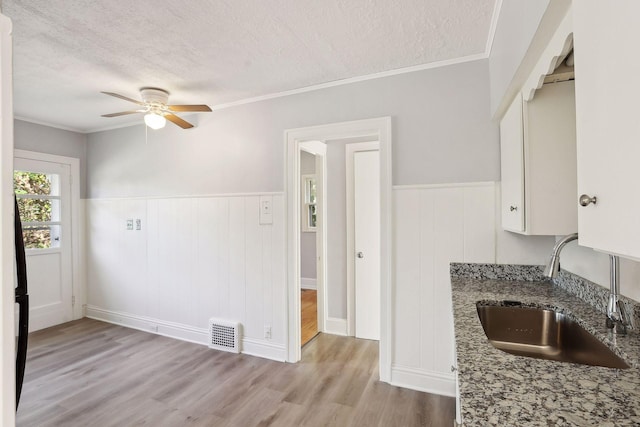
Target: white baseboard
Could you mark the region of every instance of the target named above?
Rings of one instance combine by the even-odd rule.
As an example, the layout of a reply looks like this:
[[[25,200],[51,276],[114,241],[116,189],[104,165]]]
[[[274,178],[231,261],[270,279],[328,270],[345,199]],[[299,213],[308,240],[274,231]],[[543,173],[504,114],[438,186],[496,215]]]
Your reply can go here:
[[[317,290],[317,279],[315,278],[303,278],[305,277],[301,278],[301,289]]]
[[[277,344],[266,341],[247,338],[243,338],[242,343],[242,353],[245,354],[269,359],[282,362],[286,362],[286,350],[284,345]]]
[[[102,309],[94,306],[88,305],[86,309],[87,315],[86,317],[143,331],[199,344],[207,345],[208,332],[206,328],[198,328],[182,324],[164,321],[150,317],[142,316]]]
[[[345,319],[328,317],[325,321],[325,328],[324,333],[339,335],[343,336],[347,336],[347,320]]]
[[[444,373],[397,365],[392,365],[391,370],[391,384],[397,386],[434,394],[455,397],[455,378],[454,374]]]
[[[88,305],[86,308],[86,317],[114,324],[164,336],[203,345],[208,345],[208,330],[178,323],[170,322],[148,317],[102,309],[94,306]],[[267,341],[243,337],[242,342],[241,353],[249,355],[280,361],[286,361],[286,353],[284,345],[274,343]]]

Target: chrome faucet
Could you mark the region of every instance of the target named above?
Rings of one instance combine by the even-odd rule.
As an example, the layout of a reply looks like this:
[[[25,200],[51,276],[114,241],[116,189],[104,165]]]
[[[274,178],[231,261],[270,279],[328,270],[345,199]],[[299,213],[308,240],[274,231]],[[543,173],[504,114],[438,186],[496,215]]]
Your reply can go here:
[[[611,329],[613,333],[622,335],[627,333],[627,328],[631,328],[630,318],[629,317],[624,303],[619,298],[619,260],[618,256],[610,255],[610,292],[607,310],[606,327]]]
[[[544,275],[549,278],[555,278],[560,270],[560,253],[564,246],[568,243],[574,240],[578,239],[578,233],[574,233],[564,237],[557,242],[554,247],[548,263],[544,271]]]

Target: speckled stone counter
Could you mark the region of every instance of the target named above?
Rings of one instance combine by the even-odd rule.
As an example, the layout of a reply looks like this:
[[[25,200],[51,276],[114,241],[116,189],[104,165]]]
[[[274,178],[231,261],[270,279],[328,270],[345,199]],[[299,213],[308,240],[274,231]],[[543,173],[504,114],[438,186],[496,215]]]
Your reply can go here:
[[[464,426],[483,426],[487,425],[516,426],[640,426],[640,336],[636,329],[626,336],[613,337],[605,327],[605,317],[592,306],[558,286],[547,282],[526,281],[524,276],[504,274],[504,270],[492,275],[493,279],[483,279],[482,268],[458,268],[452,264],[452,292],[462,417]],[[589,366],[517,356],[500,351],[489,344],[477,315],[476,302],[482,300],[500,301],[513,300],[540,306],[552,306],[566,313],[610,347],[632,367],[625,370]],[[521,280],[503,280],[514,276]]]

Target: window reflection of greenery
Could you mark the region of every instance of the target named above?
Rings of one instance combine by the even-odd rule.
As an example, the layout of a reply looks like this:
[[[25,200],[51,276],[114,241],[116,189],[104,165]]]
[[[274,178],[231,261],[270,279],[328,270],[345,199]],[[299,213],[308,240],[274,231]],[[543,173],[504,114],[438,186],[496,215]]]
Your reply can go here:
[[[16,195],[18,195],[18,206],[20,214],[20,218],[22,222],[46,222],[51,221],[52,207],[52,201],[48,199],[26,198],[20,198],[19,195],[51,195],[51,178],[46,174],[32,172],[16,171],[14,174],[14,190]],[[51,232],[49,226],[36,226],[32,227],[23,227],[23,233],[25,248],[31,249],[36,248],[47,248],[51,247]]]
[[[317,220],[316,205],[314,204],[315,205],[310,205],[310,213],[309,226],[313,228],[315,228],[317,225]]]
[[[302,174],[301,179],[301,231],[306,232],[315,232],[317,224],[316,204],[317,202],[317,192],[316,179],[314,174]]]
[[[316,205],[317,201],[316,190],[316,181],[315,177],[308,176],[305,180],[305,194],[306,198],[305,203],[307,210],[307,226],[309,230],[314,230],[317,225],[317,218]]]

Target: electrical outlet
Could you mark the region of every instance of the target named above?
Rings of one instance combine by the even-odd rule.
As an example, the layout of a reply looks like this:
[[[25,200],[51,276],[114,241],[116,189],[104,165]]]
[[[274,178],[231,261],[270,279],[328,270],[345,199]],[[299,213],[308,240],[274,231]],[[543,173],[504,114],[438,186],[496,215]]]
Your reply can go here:
[[[270,196],[260,196],[259,201],[259,210],[260,208],[259,217],[259,224],[273,224],[273,217],[272,210],[273,198]]]
[[[133,230],[134,228],[134,224],[133,219],[127,219],[126,226],[127,224],[127,230]]]
[[[269,325],[265,325],[264,328],[264,338],[267,339],[271,339],[271,326]]]
[[[136,219],[135,222],[135,226],[137,231],[140,231],[141,229],[141,219]]]

